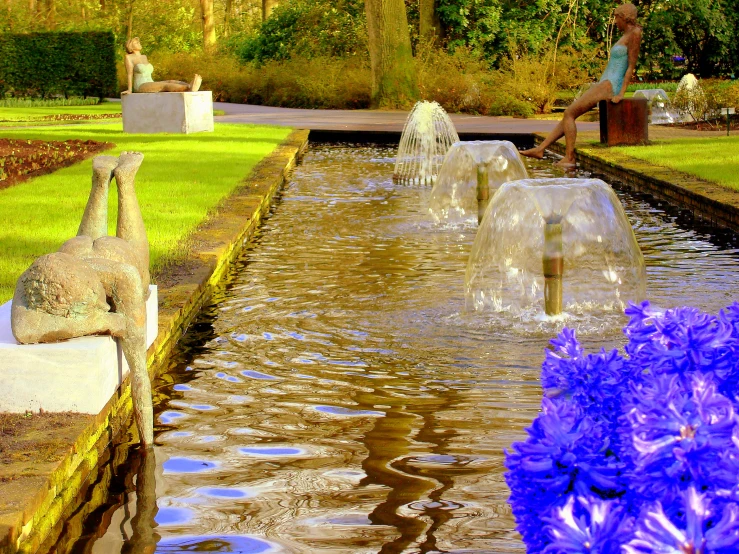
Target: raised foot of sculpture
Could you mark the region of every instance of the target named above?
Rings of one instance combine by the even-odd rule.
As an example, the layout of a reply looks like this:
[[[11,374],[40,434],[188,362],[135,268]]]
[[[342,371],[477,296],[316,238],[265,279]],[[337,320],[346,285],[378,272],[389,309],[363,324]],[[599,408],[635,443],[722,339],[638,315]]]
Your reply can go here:
[[[202,78],[200,75],[196,74],[190,86],[190,91],[193,92],[197,92],[199,89],[202,83]]]
[[[527,157],[538,159],[543,159],[544,155],[544,150],[537,148],[533,148],[521,151],[520,150],[520,154]]]

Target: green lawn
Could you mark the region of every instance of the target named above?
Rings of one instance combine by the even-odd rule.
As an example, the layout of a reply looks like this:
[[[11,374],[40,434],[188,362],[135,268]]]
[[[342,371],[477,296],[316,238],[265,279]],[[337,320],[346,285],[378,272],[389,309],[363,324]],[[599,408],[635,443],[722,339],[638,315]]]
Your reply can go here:
[[[633,157],[647,161],[655,165],[666,167],[688,173],[707,180],[712,181],[732,189],[739,190],[739,136],[724,136],[720,137],[673,139],[659,142],[649,146],[617,147],[613,149]]]
[[[165,261],[181,254],[187,237],[218,203],[247,176],[254,165],[277,146],[289,134],[290,128],[216,123],[215,132],[186,135],[123,135],[121,123],[9,130],[0,128],[0,137],[47,140],[90,139],[115,143],[116,147],[105,154],[116,155],[125,149],[144,152],[145,159],[136,179],[137,193],[150,240],[152,263],[154,271]],[[15,281],[37,256],[56,250],[67,239],[75,235],[86,203],[91,181],[91,159],[0,191],[0,303],[11,298]],[[116,194],[110,196],[109,222],[111,234],[115,234]]]
[[[20,122],[34,126],[39,125],[51,125],[84,123],[84,120],[48,120],[43,118],[48,116],[61,115],[81,115],[90,116],[86,119],[95,120],[96,116],[108,114],[121,114],[121,102],[105,102],[94,105],[70,106],[28,107],[0,107],[0,127],[17,126]],[[223,110],[214,110],[214,115],[224,115]]]
[[[104,102],[96,105],[72,106],[30,107],[0,107],[0,121],[6,120],[15,121],[28,121],[37,120],[43,117],[62,114],[81,115],[90,115],[93,119],[95,115],[106,114],[121,114],[121,104],[117,102]]]

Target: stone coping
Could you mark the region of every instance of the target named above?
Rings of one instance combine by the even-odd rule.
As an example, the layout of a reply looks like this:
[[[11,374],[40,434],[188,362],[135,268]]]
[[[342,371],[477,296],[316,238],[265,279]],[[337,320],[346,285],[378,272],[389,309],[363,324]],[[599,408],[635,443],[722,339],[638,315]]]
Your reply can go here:
[[[631,188],[648,194],[690,211],[696,216],[716,225],[739,232],[739,191],[725,187],[689,174],[665,167],[654,165],[646,161],[634,158],[600,145],[580,143],[576,149],[577,160],[581,167],[587,170],[609,175]],[[549,148],[556,153],[564,155],[564,144],[554,143]],[[541,142],[546,135],[536,134],[536,142]]]
[[[132,404],[128,379],[97,416],[76,415],[66,428],[52,430],[58,442],[63,445],[54,460],[44,463],[14,463],[9,467],[0,467],[0,554],[33,553],[53,546],[68,518],[81,519],[80,512],[90,513],[90,506],[78,507],[79,499],[89,493],[102,501],[105,482],[110,472],[98,476],[99,465],[111,457],[110,445],[124,433],[136,433],[131,423]],[[257,164],[245,181],[218,208],[217,215],[204,222],[190,238],[191,249],[185,262],[166,267],[157,278],[159,289],[159,316],[158,337],[147,353],[148,370],[153,377],[163,368],[170,352],[187,329],[222,277],[269,210],[270,203],[307,147],[309,131],[295,130],[270,154]],[[125,451],[113,457],[125,459]]]

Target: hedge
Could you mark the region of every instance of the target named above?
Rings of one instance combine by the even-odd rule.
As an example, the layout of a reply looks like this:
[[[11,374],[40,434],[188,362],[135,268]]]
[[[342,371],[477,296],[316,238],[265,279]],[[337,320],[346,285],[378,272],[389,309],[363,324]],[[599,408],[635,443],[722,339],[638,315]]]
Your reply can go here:
[[[15,96],[32,97],[48,97],[53,95],[76,96],[96,96],[101,98],[115,95],[117,87],[115,42],[113,32],[48,32],[23,34],[0,34],[0,97],[10,93]]]

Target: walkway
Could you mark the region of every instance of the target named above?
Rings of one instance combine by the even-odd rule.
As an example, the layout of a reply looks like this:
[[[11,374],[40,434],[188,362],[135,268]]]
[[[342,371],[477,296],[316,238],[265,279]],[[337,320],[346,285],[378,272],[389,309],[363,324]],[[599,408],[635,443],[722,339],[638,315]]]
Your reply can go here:
[[[315,130],[356,131],[390,131],[401,132],[408,115],[408,111],[348,110],[322,110],[285,108],[216,102],[213,109],[225,111],[226,115],[216,117],[217,122],[238,123],[268,124]],[[557,121],[551,120],[523,119],[510,117],[493,117],[462,114],[452,114],[451,118],[458,132],[467,133],[527,134],[548,132],[556,126]],[[578,128],[584,131],[598,132],[598,122],[578,122]]]

